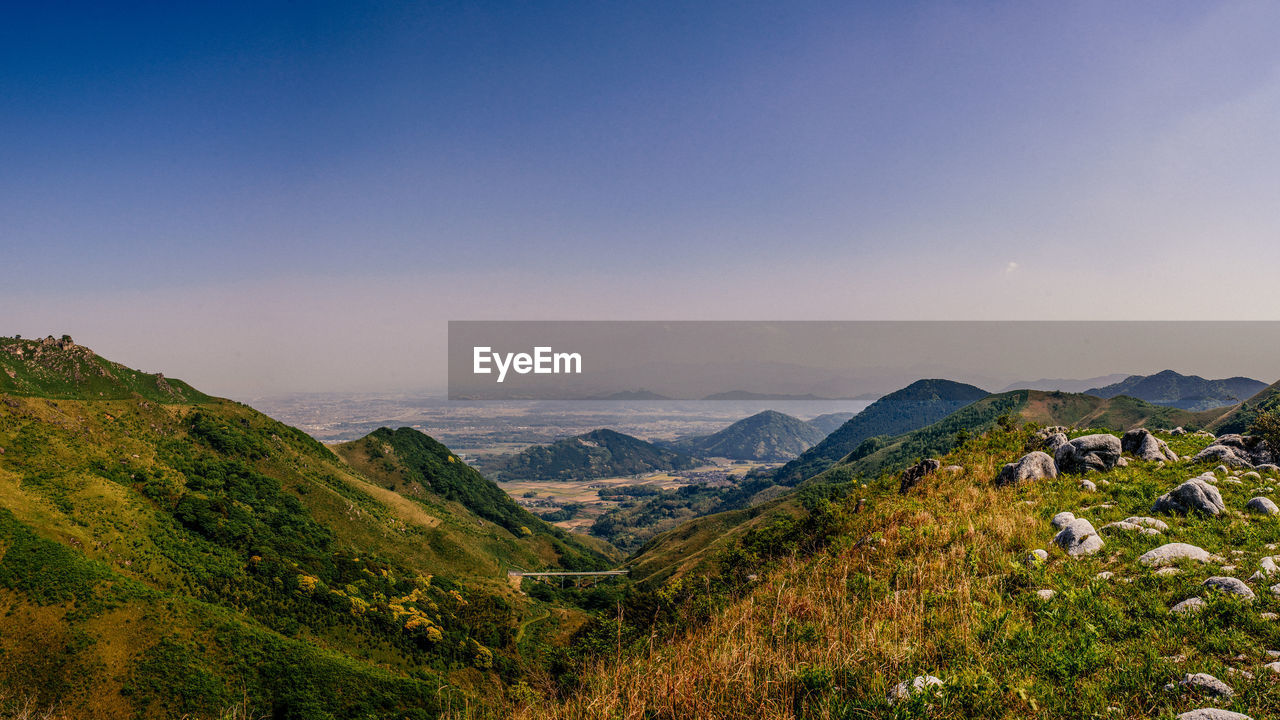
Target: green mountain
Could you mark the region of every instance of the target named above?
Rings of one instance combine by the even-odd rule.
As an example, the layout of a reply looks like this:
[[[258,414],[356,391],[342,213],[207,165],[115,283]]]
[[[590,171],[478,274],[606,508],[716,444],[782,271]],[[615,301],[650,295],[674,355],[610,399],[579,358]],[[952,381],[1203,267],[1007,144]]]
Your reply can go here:
[[[511,587],[507,568],[602,568],[610,565],[605,555],[521,510],[441,445],[414,431],[379,431],[334,452],[302,433],[244,405],[199,394],[180,382],[130,371],[69,343],[5,340],[2,347],[9,384],[0,395],[0,593],[8,609],[0,620],[0,684],[8,698],[30,698],[37,708],[57,702],[79,717],[223,717],[235,706],[239,716],[305,718],[362,717],[432,718],[448,708],[496,697],[529,666],[518,639],[527,618],[548,616],[545,606]],[[547,637],[587,619],[581,610],[558,608],[532,635]]]
[[[807,421],[811,425],[818,429],[822,432],[824,437],[833,432],[855,415],[855,413],[845,412],[837,412],[820,415]]]
[[[1233,408],[1209,424],[1208,429],[1217,434],[1238,433],[1245,433],[1253,423],[1258,413],[1262,411],[1275,411],[1280,410],[1280,381],[1263,389],[1239,405]]]
[[[987,392],[974,386],[947,380],[928,379],[915,382],[904,388],[882,397],[846,422],[820,442],[772,474],[775,483],[782,485],[794,485],[807,478],[816,475],[858,448],[864,441],[877,436],[891,436],[929,425],[986,396]]]
[[[772,462],[792,459],[824,438],[823,433],[812,425],[786,414],[771,410],[767,410],[740,420],[713,434],[683,439],[669,444],[672,448],[696,456]]]
[[[487,458],[477,464],[488,476],[505,481],[522,480],[566,480],[636,475],[656,471],[666,472],[690,469],[702,465],[701,461],[685,453],[661,448],[651,443],[608,429],[601,429],[545,445],[537,445],[514,454]]]
[[[1124,394],[1153,404],[1169,406],[1196,411],[1235,405],[1265,389],[1266,383],[1243,377],[1235,377],[1217,380],[1208,380],[1199,376],[1186,376],[1171,370],[1167,370],[1148,376],[1131,376],[1120,382],[1086,391],[1087,394],[1109,399]]]

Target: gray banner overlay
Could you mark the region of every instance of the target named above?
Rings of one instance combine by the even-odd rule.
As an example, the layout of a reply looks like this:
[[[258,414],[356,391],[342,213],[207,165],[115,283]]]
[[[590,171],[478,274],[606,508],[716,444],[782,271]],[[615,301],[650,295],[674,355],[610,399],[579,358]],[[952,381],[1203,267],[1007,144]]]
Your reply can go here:
[[[1049,379],[1084,380],[1112,375],[1151,374],[1165,369],[1212,378],[1247,376],[1270,383],[1280,379],[1280,322],[1242,322],[1052,321],[1048,322],[706,321],[450,321],[449,326],[449,397],[456,400],[506,400],[860,398],[886,393],[923,378],[943,378],[975,384],[992,392]]]

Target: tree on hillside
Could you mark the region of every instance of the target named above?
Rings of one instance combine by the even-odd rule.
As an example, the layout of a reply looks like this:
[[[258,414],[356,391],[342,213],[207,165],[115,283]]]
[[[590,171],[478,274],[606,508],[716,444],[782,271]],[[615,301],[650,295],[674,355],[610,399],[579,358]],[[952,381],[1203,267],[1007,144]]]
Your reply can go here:
[[[1273,454],[1280,454],[1280,413],[1274,410],[1263,410],[1256,415],[1249,429],[1249,434],[1261,437],[1266,443]]]

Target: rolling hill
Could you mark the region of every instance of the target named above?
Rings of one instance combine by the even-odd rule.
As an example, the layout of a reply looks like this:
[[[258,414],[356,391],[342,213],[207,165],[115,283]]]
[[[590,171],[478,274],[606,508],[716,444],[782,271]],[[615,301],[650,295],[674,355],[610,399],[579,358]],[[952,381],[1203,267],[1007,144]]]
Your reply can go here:
[[[767,410],[738,421],[713,434],[683,439],[669,444],[672,449],[700,457],[720,457],[738,460],[751,460],[768,462],[791,460],[824,438],[824,434],[819,429],[810,424],[788,415],[772,410]]]
[[[487,476],[504,481],[523,480],[563,480],[634,475],[657,471],[676,471],[698,467],[703,462],[685,453],[666,449],[631,436],[608,429],[602,429],[543,445],[536,445],[514,454],[482,458],[476,464]]]
[[[794,485],[821,472],[856,449],[862,443],[872,437],[896,435],[931,424],[988,395],[986,391],[971,385],[945,380],[927,379],[915,382],[904,388],[882,397],[854,416],[821,441],[773,473],[774,482],[781,485]]]
[[[1203,377],[1182,375],[1170,369],[1148,376],[1131,376],[1117,383],[1086,390],[1086,394],[1107,398],[1125,395],[1157,405],[1161,405],[1196,411],[1235,405],[1263,390],[1267,387],[1265,383],[1245,377],[1235,377],[1217,380],[1207,380]]]
[[[817,416],[807,421],[805,421],[817,428],[823,433],[824,437],[834,431],[853,417],[857,413],[845,412],[840,412],[836,413],[829,413]]]
[[[237,403],[209,397],[180,382],[127,370],[71,343],[6,339],[1,346],[8,385],[0,393],[0,594],[8,609],[0,620],[0,683],[9,697],[28,697],[37,708],[57,701],[80,717],[221,717],[234,705],[250,717],[435,717],[447,708],[498,694],[517,663],[517,629],[539,604],[511,589],[505,568],[601,568],[610,564],[602,553],[527,514],[440,444],[412,431],[382,431],[340,449],[347,461],[301,432]]]

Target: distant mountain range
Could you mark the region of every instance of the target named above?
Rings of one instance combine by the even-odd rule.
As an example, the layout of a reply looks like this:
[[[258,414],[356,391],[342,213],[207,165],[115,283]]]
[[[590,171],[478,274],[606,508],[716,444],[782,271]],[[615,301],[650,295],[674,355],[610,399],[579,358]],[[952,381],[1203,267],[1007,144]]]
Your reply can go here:
[[[872,400],[880,396],[875,393],[866,393],[850,398],[845,397],[839,398],[824,397],[811,394],[789,394],[761,393],[739,390],[710,394],[701,399],[706,400],[766,401],[812,401],[835,400]]]
[[[987,396],[987,392],[975,386],[942,379],[926,379],[884,396],[850,419],[820,442],[775,472],[774,481],[782,485],[793,485],[824,470],[853,451],[870,438],[881,435],[894,435],[925,426],[942,419],[961,408]]]
[[[644,389],[638,389],[636,390],[622,391],[604,395],[594,396],[584,399],[591,400],[630,401],[658,401],[673,400],[673,398]]]
[[[500,481],[529,480],[566,480],[626,476],[658,471],[666,472],[690,469],[703,464],[701,460],[681,451],[663,448],[635,437],[607,429],[600,429],[544,445],[535,445],[518,453],[478,459],[476,465],[487,476]]]
[[[1131,376],[1123,373],[1119,373],[1083,379],[1045,378],[1035,380],[1014,382],[1001,389],[1001,393],[1020,389],[1080,393],[1085,392],[1092,388],[1100,387],[1121,381]]]
[[[1186,376],[1170,369],[1148,376],[1132,375],[1118,382],[1085,390],[1086,394],[1107,398],[1123,395],[1143,400],[1154,404],[1196,411],[1238,404],[1265,389],[1267,384],[1250,378],[1237,377],[1215,380],[1208,380],[1199,376]]]
[[[857,413],[847,412],[838,412],[820,415],[807,421],[811,425],[817,428],[822,432],[824,436],[829,434],[834,431],[854,416]]]
[[[814,426],[789,415],[770,409],[736,422],[720,431],[710,435],[687,438],[668,444],[671,448],[702,457],[720,457],[734,459],[764,461],[786,461],[794,458],[825,437],[825,433]]]

